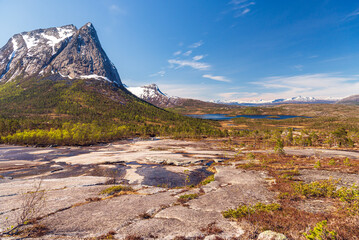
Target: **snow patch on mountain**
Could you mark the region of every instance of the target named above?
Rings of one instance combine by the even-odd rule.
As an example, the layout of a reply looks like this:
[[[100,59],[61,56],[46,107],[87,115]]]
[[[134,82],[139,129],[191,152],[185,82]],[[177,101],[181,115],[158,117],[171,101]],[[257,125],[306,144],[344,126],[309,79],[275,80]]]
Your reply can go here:
[[[13,52],[17,51],[18,47],[18,44],[15,38],[12,38],[13,51],[15,51]]]
[[[58,32],[59,37],[53,36],[54,35],[49,35],[45,33],[41,33],[41,36],[47,39],[47,44],[52,47],[53,51],[53,54],[55,54],[55,48],[56,44],[60,43],[61,42],[67,38],[68,38],[74,35],[74,31],[68,30],[69,29],[56,28]]]
[[[39,42],[39,39],[37,39],[33,36],[30,36],[29,34],[26,34],[22,35],[22,36],[25,42],[27,49],[32,49],[30,48],[36,47]]]
[[[94,74],[90,75],[83,75],[79,77],[82,79],[89,79],[104,80],[109,82],[113,82],[106,77]]]

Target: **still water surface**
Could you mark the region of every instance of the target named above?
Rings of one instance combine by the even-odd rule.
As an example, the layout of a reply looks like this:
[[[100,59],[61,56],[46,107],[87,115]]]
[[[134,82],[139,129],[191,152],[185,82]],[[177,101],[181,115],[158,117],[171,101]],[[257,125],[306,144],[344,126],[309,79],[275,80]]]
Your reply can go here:
[[[277,120],[293,118],[299,117],[303,117],[304,116],[286,115],[243,115],[229,116],[225,114],[202,114],[198,115],[186,115],[188,116],[196,118],[206,119],[213,120],[230,120],[230,119],[242,117],[256,119],[270,119]]]

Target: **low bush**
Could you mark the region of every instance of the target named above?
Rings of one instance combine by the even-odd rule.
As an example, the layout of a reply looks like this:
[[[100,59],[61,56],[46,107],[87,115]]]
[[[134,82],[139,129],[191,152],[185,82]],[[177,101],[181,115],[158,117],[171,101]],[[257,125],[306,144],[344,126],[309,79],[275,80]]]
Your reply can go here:
[[[214,181],[215,179],[214,180],[214,175],[211,175],[209,176],[203,180],[200,184],[201,185],[205,185],[209,184],[209,183]]]
[[[317,223],[313,230],[311,230],[310,229],[309,234],[305,233],[303,234],[307,240],[327,240],[331,239],[335,240],[337,235],[338,234],[334,231],[331,231],[327,230],[327,221],[325,220],[322,221]]]
[[[181,195],[178,199],[178,200],[180,203],[184,203],[190,200],[198,198],[199,195],[195,193],[196,194],[189,194]]]
[[[241,205],[236,209],[230,209],[221,213],[226,218],[234,218],[239,219],[237,218],[242,218],[255,213],[266,212],[270,212],[278,210],[280,210],[281,206],[281,205],[276,203],[268,204],[264,204],[259,202],[253,206]]]
[[[119,192],[132,192],[134,191],[132,187],[127,186],[117,185],[118,186],[113,186],[108,188],[101,191],[100,194],[103,194],[112,195]]]

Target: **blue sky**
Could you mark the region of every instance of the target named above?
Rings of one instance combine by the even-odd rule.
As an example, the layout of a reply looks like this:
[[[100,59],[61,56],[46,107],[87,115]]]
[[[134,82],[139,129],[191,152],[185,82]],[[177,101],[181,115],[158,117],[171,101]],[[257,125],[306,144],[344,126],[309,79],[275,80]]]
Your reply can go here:
[[[117,68],[124,84],[131,86],[137,86],[153,83],[158,84],[162,91],[170,95],[208,100],[215,99],[236,99],[243,100],[287,98],[297,96],[331,97],[336,98],[355,94],[359,94],[359,1],[349,0],[169,0],[52,0],[0,0],[0,45],[3,46],[12,35],[23,31],[72,24],[80,27],[88,22],[92,22],[97,31],[104,49]]]

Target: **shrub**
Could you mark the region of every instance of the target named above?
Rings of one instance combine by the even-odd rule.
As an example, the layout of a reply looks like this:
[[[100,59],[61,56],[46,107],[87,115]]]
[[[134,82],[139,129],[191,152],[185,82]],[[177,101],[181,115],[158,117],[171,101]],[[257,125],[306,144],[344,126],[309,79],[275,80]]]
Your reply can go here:
[[[108,188],[101,191],[100,194],[103,194],[112,195],[119,192],[128,191],[132,192],[134,191],[132,187],[119,185],[117,186],[113,186]]]
[[[266,212],[270,212],[278,210],[281,208],[281,205],[276,203],[268,204],[264,204],[259,202],[253,206],[241,205],[236,209],[230,209],[221,213],[226,218],[234,218],[239,219],[237,218],[242,218],[255,213]]]
[[[351,167],[351,164],[349,158],[345,158],[343,162],[344,164],[345,165],[349,167],[350,165]]]
[[[276,144],[274,148],[274,152],[279,155],[283,155],[285,154],[284,147],[284,141],[282,139],[278,138],[276,141]]]
[[[184,194],[186,195],[181,195],[178,200],[179,202],[184,203],[190,200],[198,198],[199,195],[197,194]]]
[[[319,240],[336,239],[336,237],[337,233],[334,231],[330,231],[326,229],[327,225],[327,221],[325,219],[324,221],[318,222],[314,228],[314,229],[309,231],[309,234],[303,233],[306,239],[311,240]]]
[[[304,196],[309,197],[335,197],[337,188],[336,185],[339,181],[339,180],[333,181],[335,180],[330,179],[329,180],[325,180],[313,182],[308,184],[302,183],[295,183],[292,185],[294,189],[295,192]]]
[[[211,175],[209,176],[203,180],[200,184],[201,185],[205,185],[209,184],[209,183],[214,181],[215,179],[214,180],[214,175]]]
[[[255,159],[255,155],[252,153],[248,153],[246,156],[247,159],[250,160],[254,160]]]
[[[330,165],[332,166],[336,164],[334,163],[336,163],[334,159],[330,159],[329,164]]]
[[[315,164],[314,167],[315,168],[317,169],[321,167],[321,163],[319,159]]]

